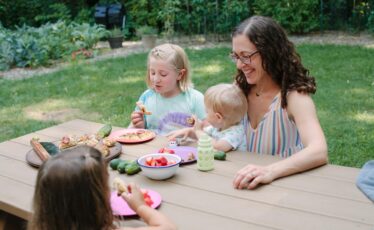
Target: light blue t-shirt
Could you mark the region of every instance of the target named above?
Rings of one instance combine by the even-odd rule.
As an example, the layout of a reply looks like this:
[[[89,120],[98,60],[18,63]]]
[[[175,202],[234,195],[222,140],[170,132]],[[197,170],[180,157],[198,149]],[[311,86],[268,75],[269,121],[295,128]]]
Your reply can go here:
[[[199,119],[203,120],[206,116],[204,105],[204,97],[202,93],[192,88],[191,88],[186,91],[182,92],[178,95],[171,98],[165,98],[151,89],[146,90],[140,97],[139,100],[143,103],[147,110],[151,112],[151,115],[145,115],[145,128],[156,132],[157,134],[164,135],[172,131],[187,127],[193,126],[186,121],[194,114]],[[139,111],[138,106],[134,110]]]
[[[227,142],[231,145],[233,149],[232,150],[246,151],[246,146],[244,129],[243,125],[239,124],[239,125],[232,126],[229,128],[222,131],[220,131],[216,128],[212,126],[208,126],[204,128],[204,131],[210,136],[214,139],[218,141],[219,140],[223,140]]]

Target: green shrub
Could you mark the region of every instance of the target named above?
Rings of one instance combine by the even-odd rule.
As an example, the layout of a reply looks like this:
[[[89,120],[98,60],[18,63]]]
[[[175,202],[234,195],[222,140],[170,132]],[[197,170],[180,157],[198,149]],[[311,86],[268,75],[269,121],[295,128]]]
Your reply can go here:
[[[255,14],[262,15],[271,17],[278,21],[285,29],[292,33],[306,33],[318,28],[319,24],[319,2],[314,0],[301,0],[297,1],[281,0],[276,1],[260,0],[254,0],[253,6],[254,4]]]
[[[76,23],[71,23],[69,24],[63,21],[59,21],[55,23],[48,23],[38,28],[27,26],[17,27],[17,29],[13,31],[0,26],[0,38],[3,41],[0,46],[0,70],[7,70],[13,66],[22,67],[33,67],[50,64],[54,60],[62,58],[69,55],[73,52],[82,48],[89,49],[93,47],[100,39],[107,36],[108,31],[101,26],[95,24],[91,26],[87,23],[80,24]]]
[[[360,31],[364,30],[368,22],[369,16],[371,12],[370,11],[370,6],[368,2],[363,1],[359,1],[353,5],[352,16],[349,20],[350,20],[351,30],[356,31]]]
[[[77,15],[74,19],[74,23],[75,22],[79,24],[86,23],[93,24],[94,22],[94,18],[93,11],[94,13],[94,8],[84,8],[80,10]]]
[[[71,14],[70,10],[65,4],[61,3],[55,3],[51,5],[46,7],[46,10],[41,14],[36,16],[35,19],[35,20],[41,24],[44,24],[48,22],[51,23],[56,22],[60,20],[68,22],[71,20]]]
[[[367,27],[368,31],[372,33],[374,33],[374,10],[372,10],[368,18]]]
[[[137,34],[138,36],[147,35],[153,35],[157,34],[157,29],[153,27],[149,26],[139,26],[141,27],[137,28]]]

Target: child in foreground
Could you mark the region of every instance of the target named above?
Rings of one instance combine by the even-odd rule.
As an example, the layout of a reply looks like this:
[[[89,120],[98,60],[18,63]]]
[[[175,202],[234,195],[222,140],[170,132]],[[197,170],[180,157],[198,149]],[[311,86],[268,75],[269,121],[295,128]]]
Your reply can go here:
[[[207,114],[206,121],[209,125],[203,128],[201,122],[196,121],[194,127],[184,129],[172,132],[168,135],[169,139],[173,139],[182,136],[184,139],[188,137],[196,139],[204,132],[212,137],[212,144],[214,149],[225,152],[238,149],[242,151],[246,151],[245,136],[243,127],[240,123],[241,120],[245,115],[247,111],[247,102],[245,96],[236,85],[228,84],[219,84],[209,88],[206,92],[204,100],[205,104],[205,109]]]
[[[118,229],[113,222],[114,218],[110,204],[110,189],[108,183],[109,173],[108,175],[107,166],[100,152],[92,147],[84,146],[78,146],[58,154],[51,158],[42,165],[38,173],[33,203],[34,214],[28,225],[28,230],[64,230],[68,229],[73,230],[82,230],[86,229],[95,230],[107,230]],[[126,227],[122,229],[176,229],[176,227],[168,218],[158,211],[146,205],[142,194],[138,186],[131,184],[127,188],[131,193],[123,192],[121,195],[128,205],[150,226],[135,228]]]
[[[205,118],[203,94],[192,88],[189,63],[188,58],[184,50],[179,46],[171,44],[164,44],[156,47],[151,50],[148,56],[147,73],[146,82],[149,88],[139,98],[136,109],[131,115],[131,122],[130,127],[146,129],[150,129],[158,134],[164,135],[172,131],[187,127],[194,125],[189,122],[192,115],[196,115],[200,120]]]

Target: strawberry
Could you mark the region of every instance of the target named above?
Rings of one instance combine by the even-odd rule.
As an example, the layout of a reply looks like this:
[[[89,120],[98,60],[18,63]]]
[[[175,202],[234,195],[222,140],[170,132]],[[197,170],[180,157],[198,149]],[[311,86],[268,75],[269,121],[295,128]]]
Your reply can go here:
[[[144,189],[141,189],[141,191],[143,195],[145,203],[149,206],[150,206],[154,203],[149,194],[148,195],[148,190]]]
[[[167,153],[171,154],[175,154],[175,151],[172,149],[166,149]]]
[[[147,198],[144,198],[145,203],[149,206],[150,206],[154,203],[150,197],[145,197]]]
[[[161,166],[166,166],[168,164],[168,160],[164,157],[162,157],[161,156],[160,161]]]
[[[151,166],[152,166],[153,161],[154,161],[153,157],[147,157],[145,161],[146,165]]]

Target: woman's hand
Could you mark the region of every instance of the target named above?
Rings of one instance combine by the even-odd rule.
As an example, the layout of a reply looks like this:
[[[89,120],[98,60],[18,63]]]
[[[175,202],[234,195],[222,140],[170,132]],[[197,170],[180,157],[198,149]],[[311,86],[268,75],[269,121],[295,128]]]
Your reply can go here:
[[[251,165],[251,164],[246,166],[237,172],[234,179],[233,184],[234,188],[239,189],[253,189],[259,185],[260,184],[266,184],[270,183],[274,180],[276,179],[273,172],[270,167],[254,165]]]
[[[133,183],[131,183],[128,185],[128,189],[129,193],[122,193],[121,195],[122,197],[127,203],[130,207],[132,209],[136,212],[137,212],[138,208],[142,206],[142,205],[146,205],[144,200],[144,196],[139,187]]]
[[[131,115],[131,119],[132,125],[135,129],[136,128],[144,129],[145,127],[144,115],[143,112],[139,111],[134,111]]]

